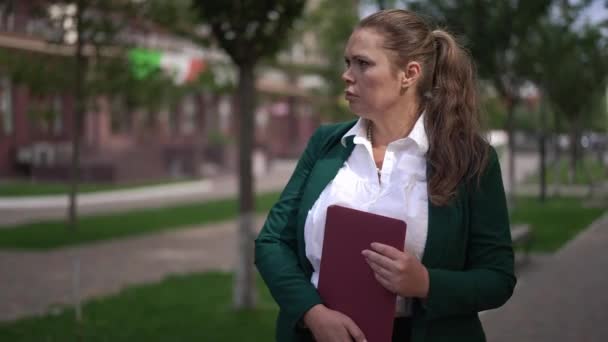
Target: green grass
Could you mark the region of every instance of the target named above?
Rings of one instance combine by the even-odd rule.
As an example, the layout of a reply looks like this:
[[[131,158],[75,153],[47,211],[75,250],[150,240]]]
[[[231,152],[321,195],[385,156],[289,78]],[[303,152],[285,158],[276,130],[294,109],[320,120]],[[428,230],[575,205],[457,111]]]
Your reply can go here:
[[[58,195],[67,194],[70,188],[67,183],[55,182],[30,182],[19,180],[12,180],[10,181],[4,181],[0,182],[0,197],[14,197],[35,196]],[[174,180],[169,180],[142,182],[121,184],[104,184],[84,183],[79,185],[79,193],[89,193],[102,191],[130,189],[154,185],[163,185],[196,180],[194,179],[178,179]]]
[[[98,216],[87,216],[80,219],[81,229],[74,233],[67,231],[64,221],[52,221],[28,224],[4,229],[0,229],[0,248],[33,249],[47,249],[126,237],[172,229],[178,229],[232,219],[237,215],[237,202],[231,199],[184,205],[167,208],[140,210],[126,213]],[[605,209],[597,208],[585,208],[578,198],[552,198],[542,205],[535,197],[518,197],[512,216],[512,223],[527,223],[531,225],[534,236],[533,250],[541,252],[555,251],[601,215]],[[262,213],[268,211],[278,198],[279,193],[269,193],[256,196],[256,210]]]
[[[577,165],[577,169],[573,184],[580,185],[585,185],[590,183],[589,175],[591,176],[591,180],[595,183],[599,181],[606,180],[606,174],[605,167],[603,167],[595,157],[585,157],[584,163],[590,175],[586,173],[582,163],[580,161]],[[560,184],[569,184],[569,179],[568,175],[570,167],[570,160],[567,158],[562,158],[559,162],[559,171],[554,165],[550,164],[547,165],[547,171],[546,175],[547,183],[550,184],[555,183],[558,179]],[[540,181],[540,175],[537,172],[526,179],[525,183],[530,184],[538,184]]]
[[[231,307],[232,275],[224,273],[206,273],[183,276],[173,276],[157,284],[133,287],[129,288],[114,296],[90,301],[83,306],[83,323],[76,323],[73,309],[68,309],[55,316],[49,315],[22,319],[14,322],[0,323],[0,340],[13,342],[24,341],[56,341],[60,342],[69,341],[149,341],[274,341],[274,326],[276,315],[278,310],[266,288],[258,278],[259,304],[256,310],[244,312],[235,312]]]
[[[0,248],[35,249],[46,249],[124,237],[195,225],[217,222],[234,218],[237,214],[237,201],[233,199],[224,199],[195,204],[191,204],[165,208],[140,210],[117,214],[81,217],[79,223],[81,229],[76,232],[67,231],[65,221],[51,221],[35,223],[0,229]],[[256,209],[259,213],[268,211],[278,198],[279,193],[267,193],[256,196]]]
[[[576,198],[552,198],[543,204],[535,197],[518,197],[516,201],[516,207],[512,214],[512,223],[526,223],[530,224],[534,239],[531,247],[532,251],[539,252],[552,252],[557,250],[581,231],[587,227],[604,213],[606,209],[600,208],[587,208],[582,205],[582,199]]]

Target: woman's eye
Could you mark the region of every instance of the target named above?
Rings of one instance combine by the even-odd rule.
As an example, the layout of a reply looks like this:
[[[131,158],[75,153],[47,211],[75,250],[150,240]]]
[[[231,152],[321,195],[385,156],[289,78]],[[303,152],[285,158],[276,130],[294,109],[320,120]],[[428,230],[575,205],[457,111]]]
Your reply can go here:
[[[362,60],[358,60],[358,64],[362,67],[367,67],[371,64],[369,62]]]

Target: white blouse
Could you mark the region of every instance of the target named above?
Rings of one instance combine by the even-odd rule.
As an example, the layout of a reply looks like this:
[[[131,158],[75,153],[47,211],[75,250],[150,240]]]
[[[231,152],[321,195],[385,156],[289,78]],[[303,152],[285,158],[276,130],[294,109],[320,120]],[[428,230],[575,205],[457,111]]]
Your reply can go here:
[[[306,255],[314,270],[311,279],[312,284],[317,288],[320,266],[326,217],[326,210],[328,206],[335,204],[403,220],[408,224],[404,248],[418,258],[422,258],[427,237],[428,226],[428,202],[425,155],[428,150],[428,141],[424,127],[424,113],[418,119],[408,137],[391,142],[387,147],[385,154],[379,181],[370,141],[366,138],[367,120],[361,119],[341,138],[344,145],[346,137],[354,135],[353,141],[355,146],[351,154],[332,181],[325,188],[308,213],[305,225],[305,241]],[[411,301],[399,297],[397,301],[397,316],[406,316],[411,314]]]

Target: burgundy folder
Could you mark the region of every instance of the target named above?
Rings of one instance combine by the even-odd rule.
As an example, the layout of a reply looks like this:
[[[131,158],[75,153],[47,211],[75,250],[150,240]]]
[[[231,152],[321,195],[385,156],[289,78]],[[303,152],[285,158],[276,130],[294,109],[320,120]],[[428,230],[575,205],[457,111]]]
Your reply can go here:
[[[361,252],[365,249],[370,249],[371,242],[379,242],[403,250],[405,241],[406,223],[400,220],[336,205],[328,206],[319,276],[318,290],[325,305],[329,308],[343,313],[352,319],[364,333],[368,342],[390,342],[392,338],[392,333],[396,302],[396,295],[389,292],[374,278],[373,272]]]

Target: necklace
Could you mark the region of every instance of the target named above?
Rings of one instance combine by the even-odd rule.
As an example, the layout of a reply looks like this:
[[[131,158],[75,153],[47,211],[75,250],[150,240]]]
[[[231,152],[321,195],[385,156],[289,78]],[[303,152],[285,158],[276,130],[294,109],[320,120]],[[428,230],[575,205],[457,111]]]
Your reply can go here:
[[[367,137],[371,145],[372,149],[372,158],[377,174],[379,182],[381,178],[381,169],[377,167],[375,160],[373,156],[373,141],[372,124],[373,124],[371,120],[368,120],[367,133]]]

